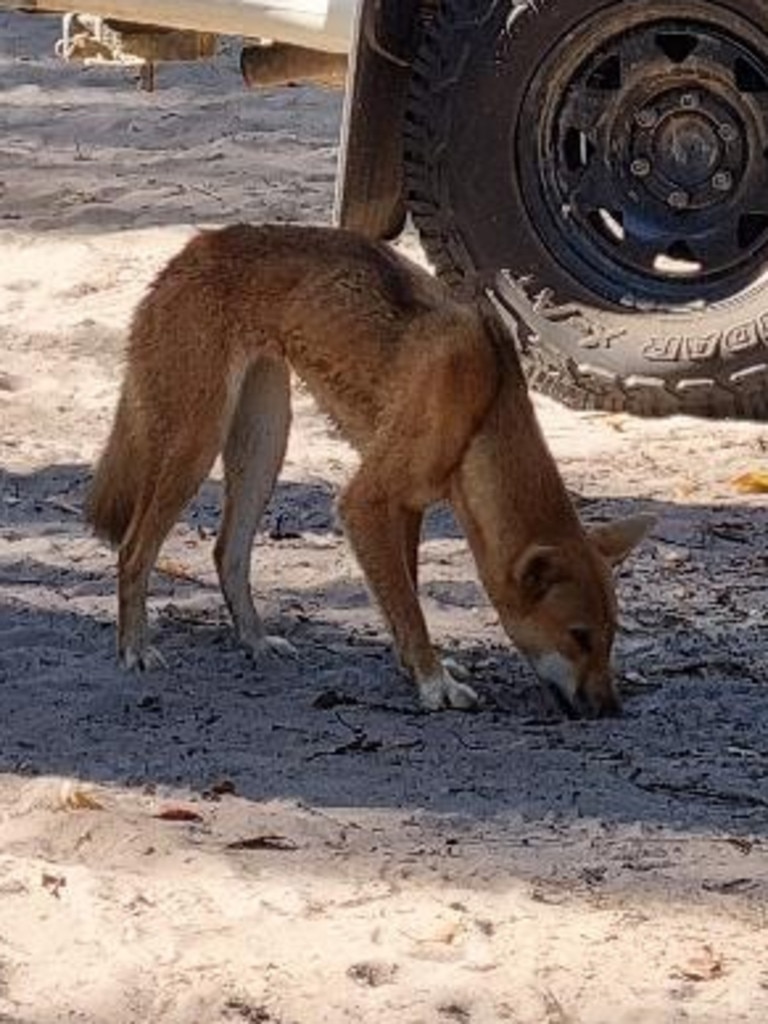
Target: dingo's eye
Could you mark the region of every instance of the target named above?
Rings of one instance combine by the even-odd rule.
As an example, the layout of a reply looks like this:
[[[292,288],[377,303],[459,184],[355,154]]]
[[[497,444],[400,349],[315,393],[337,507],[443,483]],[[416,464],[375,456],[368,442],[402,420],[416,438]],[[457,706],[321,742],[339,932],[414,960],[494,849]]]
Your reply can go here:
[[[593,646],[591,633],[586,627],[574,627],[570,629],[571,637],[583,653],[588,654],[592,652]]]

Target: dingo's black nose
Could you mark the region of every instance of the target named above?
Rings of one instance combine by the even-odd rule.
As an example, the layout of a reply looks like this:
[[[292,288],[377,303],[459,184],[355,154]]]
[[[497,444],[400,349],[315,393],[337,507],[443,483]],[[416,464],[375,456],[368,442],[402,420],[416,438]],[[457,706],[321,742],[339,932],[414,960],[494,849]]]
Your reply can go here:
[[[549,690],[558,706],[571,719],[581,718],[592,719],[617,716],[621,714],[621,702],[618,696],[612,688],[606,692],[598,695],[592,695],[579,691],[569,698],[556,684],[550,684]]]

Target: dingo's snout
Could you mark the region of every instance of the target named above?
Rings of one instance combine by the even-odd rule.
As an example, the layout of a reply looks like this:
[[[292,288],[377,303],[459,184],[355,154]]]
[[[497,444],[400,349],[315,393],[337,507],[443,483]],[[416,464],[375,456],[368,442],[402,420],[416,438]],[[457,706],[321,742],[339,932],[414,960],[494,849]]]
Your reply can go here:
[[[622,706],[616,687],[612,672],[608,670],[580,680],[574,666],[564,656],[554,653],[547,653],[531,659],[531,664],[537,676],[554,698],[559,708],[572,718],[597,718],[615,716],[621,713]]]

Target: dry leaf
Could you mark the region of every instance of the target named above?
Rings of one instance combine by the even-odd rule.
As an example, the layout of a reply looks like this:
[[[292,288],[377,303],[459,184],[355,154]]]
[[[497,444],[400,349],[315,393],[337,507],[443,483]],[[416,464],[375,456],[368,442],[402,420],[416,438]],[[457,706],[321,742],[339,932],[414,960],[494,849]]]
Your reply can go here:
[[[75,845],[75,849],[78,850],[93,840],[93,834],[91,830],[87,828],[77,839]]]
[[[220,800],[223,795],[236,795],[236,787],[234,781],[227,779],[223,779],[213,784],[208,790],[203,791],[204,799],[213,801]]]
[[[677,969],[677,973],[686,980],[693,981],[708,981],[723,976],[724,970],[722,958],[714,952],[711,946],[706,945],[699,954],[692,957],[681,967]]]
[[[739,493],[754,494],[768,493],[768,471],[750,471],[742,474],[732,479],[731,484]]]
[[[257,850],[266,849],[288,851],[293,851],[297,849],[297,845],[291,840],[283,836],[277,835],[262,835],[233,841],[227,844],[226,848],[233,850]]]
[[[192,809],[180,806],[167,807],[153,816],[157,818],[168,821],[189,822],[198,822],[203,821],[203,816]]]
[[[162,574],[175,579],[179,579],[193,582],[197,582],[196,577],[185,567],[180,563],[168,558],[160,558],[156,564],[156,570]]]
[[[460,919],[446,919],[437,921],[429,932],[421,936],[413,936],[414,942],[419,945],[452,945],[466,932],[466,927]]]
[[[745,837],[737,836],[728,836],[723,840],[727,843],[733,846],[744,854],[749,854],[755,846],[755,841]]]
[[[105,806],[86,790],[80,787],[74,786],[68,782],[62,786],[61,795],[61,804],[64,809],[71,810],[103,810]]]
[[[675,498],[682,499],[688,498],[695,494],[699,490],[699,485],[693,481],[688,480],[682,483],[675,489]]]
[[[757,887],[758,883],[755,879],[747,877],[739,877],[722,881],[714,881],[706,880],[702,882],[702,888],[708,892],[714,892],[726,895],[736,893],[740,893],[751,890]]]
[[[347,970],[347,976],[360,985],[373,988],[392,983],[395,979],[399,969],[397,964],[374,960],[353,963]]]
[[[56,875],[44,872],[41,879],[41,883],[46,890],[52,895],[58,899],[60,895],[60,890],[67,886],[66,877],[60,875]]]
[[[626,416],[620,415],[609,415],[605,421],[609,427],[618,432],[625,432],[627,420]]]
[[[428,931],[420,935],[414,935],[408,936],[413,944],[409,954],[415,959],[431,962],[455,962],[465,956],[466,925],[460,919],[436,921]]]

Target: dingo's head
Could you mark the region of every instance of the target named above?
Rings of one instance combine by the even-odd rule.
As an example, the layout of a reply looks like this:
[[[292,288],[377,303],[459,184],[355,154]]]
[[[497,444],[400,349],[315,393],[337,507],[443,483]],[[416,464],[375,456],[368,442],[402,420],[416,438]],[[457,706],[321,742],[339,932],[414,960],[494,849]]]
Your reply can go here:
[[[617,713],[621,707],[614,680],[611,659],[617,614],[611,569],[624,560],[653,524],[653,517],[641,515],[586,530],[586,538],[574,538],[556,546],[532,545],[525,550],[513,567],[514,585],[519,597],[518,614],[504,624],[511,637],[529,660],[537,675],[552,691],[561,705],[571,714],[594,716]]]

